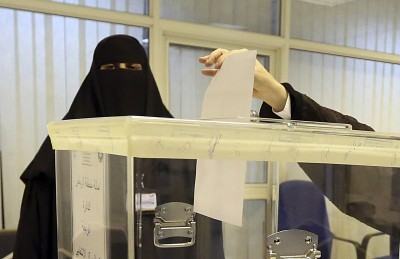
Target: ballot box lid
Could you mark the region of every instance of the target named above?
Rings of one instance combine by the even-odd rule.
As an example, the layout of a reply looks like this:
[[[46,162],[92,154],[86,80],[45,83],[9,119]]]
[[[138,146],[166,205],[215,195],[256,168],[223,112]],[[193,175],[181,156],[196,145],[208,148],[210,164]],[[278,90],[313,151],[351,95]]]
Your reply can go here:
[[[231,118],[200,120],[194,120],[132,116],[123,116],[119,117],[111,117],[65,120],[48,123],[48,130],[54,150],[74,150],[99,152],[132,157],[151,158],[215,159],[259,161],[276,161],[345,164],[396,167],[400,167],[400,135],[366,131],[351,130],[351,125],[343,124],[269,119],[247,118]]]

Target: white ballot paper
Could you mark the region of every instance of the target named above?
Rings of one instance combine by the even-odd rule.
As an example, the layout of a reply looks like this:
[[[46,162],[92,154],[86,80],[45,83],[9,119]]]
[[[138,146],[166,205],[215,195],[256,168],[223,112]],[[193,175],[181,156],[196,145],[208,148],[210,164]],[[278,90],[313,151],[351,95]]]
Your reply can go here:
[[[218,150],[218,141],[224,136],[217,136],[212,140],[210,140],[210,160],[200,159],[197,160],[196,176],[194,200],[194,210],[196,212],[221,221],[239,226],[242,226],[242,221],[246,165],[246,161],[238,160],[213,160],[212,155],[214,151]],[[256,57],[257,52],[252,50],[233,54],[227,57],[219,71],[212,79],[207,89],[203,102],[202,114],[201,117],[205,119],[222,118],[247,118],[250,116]]]

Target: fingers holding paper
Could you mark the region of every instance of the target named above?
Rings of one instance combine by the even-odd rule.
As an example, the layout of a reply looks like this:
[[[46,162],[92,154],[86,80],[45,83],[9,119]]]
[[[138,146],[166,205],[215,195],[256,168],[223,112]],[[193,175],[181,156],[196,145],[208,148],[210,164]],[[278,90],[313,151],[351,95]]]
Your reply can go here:
[[[288,94],[286,90],[264,67],[257,59],[256,61],[254,74],[253,97],[262,100],[270,105],[274,110],[279,112],[284,109]],[[199,58],[199,62],[205,65],[206,68],[202,69],[202,74],[209,76],[214,76],[219,70],[223,64],[224,60],[230,55],[241,52],[247,51],[247,49],[228,50],[219,48],[207,55]]]
[[[214,76],[218,71],[221,67],[226,57],[232,54],[247,51],[247,49],[234,50],[230,51],[225,49],[219,48],[207,55],[199,58],[199,62],[205,65],[205,67],[202,71],[203,74],[209,76]]]

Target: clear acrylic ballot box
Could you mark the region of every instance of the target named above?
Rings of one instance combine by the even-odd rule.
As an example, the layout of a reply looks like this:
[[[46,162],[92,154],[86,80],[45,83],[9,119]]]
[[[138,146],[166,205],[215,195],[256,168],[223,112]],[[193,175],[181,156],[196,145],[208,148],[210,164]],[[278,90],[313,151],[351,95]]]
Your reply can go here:
[[[59,258],[175,258],[382,258],[398,258],[398,246],[400,223],[400,136],[352,130],[350,125],[252,118],[248,119],[188,120],[146,117],[125,116],[116,117],[69,120],[50,123],[48,129],[52,144],[56,152],[56,170],[58,249]],[[227,162],[242,161],[246,163],[246,176],[244,181],[242,226],[234,225],[197,213],[195,204],[196,164],[201,160],[218,160]],[[214,197],[209,200],[217,211],[228,204],[226,197]],[[231,181],[227,181],[216,184],[229,187]]]

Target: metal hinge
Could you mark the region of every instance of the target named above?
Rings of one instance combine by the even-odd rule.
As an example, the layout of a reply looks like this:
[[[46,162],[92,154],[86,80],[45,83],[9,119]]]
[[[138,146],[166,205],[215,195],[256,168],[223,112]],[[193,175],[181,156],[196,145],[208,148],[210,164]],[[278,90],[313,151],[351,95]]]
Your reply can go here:
[[[154,230],[154,246],[161,248],[169,248],[186,247],[194,245],[196,234],[196,223],[194,220],[195,214],[193,210],[193,206],[189,204],[178,202],[172,202],[157,206],[155,210],[155,216],[154,221],[155,225]],[[169,242],[168,238],[173,241],[175,238],[175,242]],[[187,242],[182,242],[182,240],[187,240]]]
[[[267,258],[272,259],[293,259],[304,258],[308,259],[321,258],[321,252],[317,250],[318,242],[318,237],[316,234],[302,230],[293,229],[289,230],[286,230],[275,233],[267,237],[267,249],[268,251]]]

